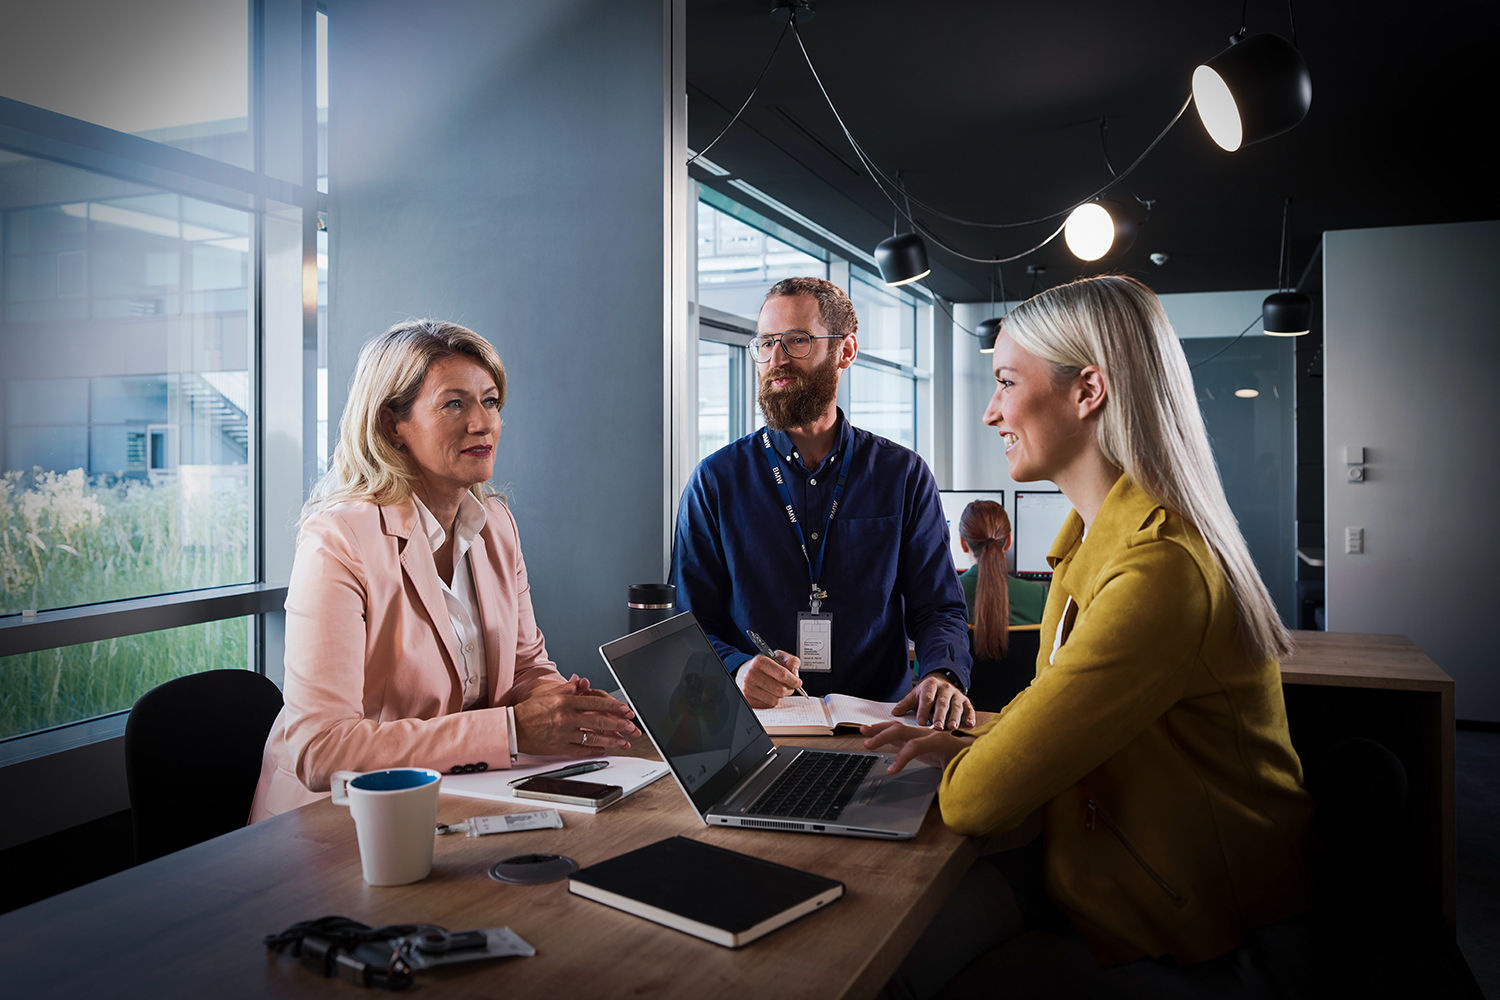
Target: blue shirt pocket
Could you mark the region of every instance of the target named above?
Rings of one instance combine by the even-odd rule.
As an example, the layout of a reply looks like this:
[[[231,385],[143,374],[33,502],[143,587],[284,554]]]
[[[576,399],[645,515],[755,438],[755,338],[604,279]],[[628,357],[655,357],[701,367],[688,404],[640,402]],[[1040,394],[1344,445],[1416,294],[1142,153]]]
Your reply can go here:
[[[837,580],[831,578],[823,584],[832,596],[834,587],[879,593],[882,597],[895,591],[900,557],[901,519],[898,515],[878,518],[840,518],[835,521],[835,544],[839,559]]]

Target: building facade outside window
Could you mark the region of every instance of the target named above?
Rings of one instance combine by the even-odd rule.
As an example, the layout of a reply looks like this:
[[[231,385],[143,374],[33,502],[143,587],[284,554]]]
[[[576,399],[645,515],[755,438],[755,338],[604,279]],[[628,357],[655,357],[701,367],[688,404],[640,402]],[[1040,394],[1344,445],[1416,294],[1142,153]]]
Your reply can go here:
[[[85,4],[87,11],[11,4],[0,17],[0,32],[30,40],[0,64],[0,474],[0,764],[36,753],[15,742],[93,719],[124,713],[151,686],[190,672],[221,667],[264,669],[264,613],[280,607],[282,593],[267,566],[290,562],[284,518],[315,470],[317,374],[302,362],[302,344],[325,329],[326,249],[316,241],[318,150],[303,147],[319,120],[313,75],[318,16],[312,4],[267,10],[240,0],[206,0],[191,5]],[[303,291],[311,273],[319,275],[316,297]]]

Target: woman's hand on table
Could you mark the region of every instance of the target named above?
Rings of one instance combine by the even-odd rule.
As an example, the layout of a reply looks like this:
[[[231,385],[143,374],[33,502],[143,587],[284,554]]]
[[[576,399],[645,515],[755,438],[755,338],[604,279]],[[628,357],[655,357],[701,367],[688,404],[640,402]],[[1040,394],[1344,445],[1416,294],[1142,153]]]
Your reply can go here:
[[[536,755],[559,755],[581,757],[603,756],[616,749],[628,749],[631,745],[627,737],[639,737],[640,731],[632,722],[635,713],[625,704],[600,691],[591,689],[588,679],[575,676],[565,683],[550,685],[537,691],[514,707],[518,752]]]
[[[874,750],[883,746],[894,746],[898,748],[896,759],[888,769],[891,774],[899,773],[906,765],[915,761],[944,769],[959,752],[973,743],[975,737],[962,737],[946,732],[936,732],[927,728],[910,726],[897,722],[860,726],[861,733],[865,736],[865,749]]]

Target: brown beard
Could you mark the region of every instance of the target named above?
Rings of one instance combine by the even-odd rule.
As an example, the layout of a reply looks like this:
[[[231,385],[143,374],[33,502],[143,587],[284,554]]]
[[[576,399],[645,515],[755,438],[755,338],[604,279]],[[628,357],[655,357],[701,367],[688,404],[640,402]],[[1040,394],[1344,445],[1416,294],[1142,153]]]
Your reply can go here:
[[[807,426],[822,417],[836,397],[839,377],[838,354],[831,350],[825,362],[809,370],[799,370],[788,367],[769,368],[759,379],[758,402],[770,429],[781,431]],[[789,376],[794,379],[788,386],[778,389],[771,385],[773,380]]]

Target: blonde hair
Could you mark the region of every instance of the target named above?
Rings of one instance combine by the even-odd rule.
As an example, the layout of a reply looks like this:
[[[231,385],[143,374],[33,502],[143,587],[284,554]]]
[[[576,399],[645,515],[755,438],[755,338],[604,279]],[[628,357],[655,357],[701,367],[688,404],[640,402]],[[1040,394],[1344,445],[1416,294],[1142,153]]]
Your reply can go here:
[[[344,502],[366,502],[384,505],[403,503],[412,496],[418,473],[406,455],[387,438],[381,424],[382,413],[389,410],[398,421],[408,417],[433,364],[447,357],[466,356],[481,364],[494,379],[502,408],[506,397],[506,377],[503,363],[490,342],[457,323],[416,318],[395,325],[362,346],[339,427],[339,435],[328,472],[317,482],[303,508],[299,524],[318,511]],[[487,482],[472,485],[469,490],[482,502],[498,494]]]
[[[1017,307],[1005,318],[1004,329],[1021,348],[1052,364],[1053,379],[1060,383],[1071,381],[1087,365],[1103,370],[1108,389],[1098,422],[1098,443],[1105,459],[1118,467],[1151,498],[1198,530],[1225,574],[1237,606],[1239,640],[1248,654],[1257,659],[1280,659],[1291,651],[1290,637],[1257,570],[1225,496],[1181,344],[1155,294],[1138,281],[1121,275],[1081,279],[1043,292]]]

